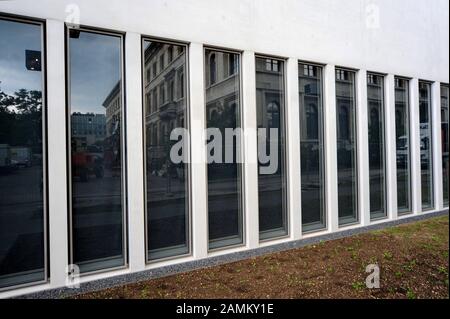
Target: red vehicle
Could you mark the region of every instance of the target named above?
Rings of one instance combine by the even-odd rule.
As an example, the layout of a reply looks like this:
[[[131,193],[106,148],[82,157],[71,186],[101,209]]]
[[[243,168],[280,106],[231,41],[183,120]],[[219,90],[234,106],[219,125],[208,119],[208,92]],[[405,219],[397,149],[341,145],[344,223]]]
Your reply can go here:
[[[97,178],[101,178],[104,176],[103,163],[103,159],[99,152],[100,151],[96,149],[89,149],[93,147],[86,147],[86,143],[82,141],[81,146],[76,140],[72,140],[72,159],[71,157],[72,175],[74,177],[79,177],[82,182],[87,182],[90,176],[94,176]]]

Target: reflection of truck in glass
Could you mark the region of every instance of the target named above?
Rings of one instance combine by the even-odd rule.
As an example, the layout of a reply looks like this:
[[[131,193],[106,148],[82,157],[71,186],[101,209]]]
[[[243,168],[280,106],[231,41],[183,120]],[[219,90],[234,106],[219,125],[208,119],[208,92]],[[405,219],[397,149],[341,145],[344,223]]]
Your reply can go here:
[[[11,147],[11,160],[13,164],[17,167],[31,167],[32,165],[32,152],[31,148],[27,147]]]
[[[408,140],[407,136],[402,136],[397,139],[397,149],[396,153],[397,157],[397,165],[400,167],[406,167],[408,159],[409,153],[408,146]],[[422,134],[420,144],[421,163],[422,167],[428,167],[430,154],[429,149],[430,145],[428,135],[426,134]]]
[[[96,176],[94,177],[101,178],[104,176],[103,161],[103,157],[101,153],[101,148],[97,146],[93,145],[87,145],[85,139],[72,138],[72,159],[71,163],[72,169],[72,177],[79,177],[82,182],[86,182],[92,174]]]
[[[407,167],[408,159],[408,140],[407,136],[400,136],[397,140],[397,146],[396,144],[397,150],[396,152],[397,156],[397,165],[400,167]]]
[[[0,144],[0,173],[11,169],[11,155],[10,148],[8,144]]]

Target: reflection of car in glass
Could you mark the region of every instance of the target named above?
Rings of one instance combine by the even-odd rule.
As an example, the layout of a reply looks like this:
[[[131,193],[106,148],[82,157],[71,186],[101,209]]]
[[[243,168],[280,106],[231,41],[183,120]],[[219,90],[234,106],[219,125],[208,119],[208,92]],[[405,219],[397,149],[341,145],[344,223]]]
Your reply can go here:
[[[430,146],[429,139],[428,135],[421,135],[420,149],[421,159],[421,166],[424,167],[428,167],[428,166],[430,163],[430,154],[429,150]]]
[[[72,160],[71,164],[72,168],[72,176],[80,178],[81,182],[86,182],[90,176],[94,175],[98,178],[102,178],[104,175],[103,162],[103,158],[100,147],[93,145],[86,146],[86,141],[79,139],[72,138]]]
[[[396,150],[397,158],[397,165],[400,166],[405,167],[407,163],[408,155],[408,141],[407,136],[402,136],[397,139],[397,152]],[[420,144],[421,164],[423,167],[427,167],[429,164],[429,139],[427,135],[422,135]]]
[[[397,140],[397,148],[396,152],[397,158],[397,165],[401,167],[406,167],[408,158],[408,140],[407,136],[400,136]]]
[[[32,153],[31,148],[27,147],[11,147],[11,159],[15,164],[18,167],[31,167],[32,165]]]

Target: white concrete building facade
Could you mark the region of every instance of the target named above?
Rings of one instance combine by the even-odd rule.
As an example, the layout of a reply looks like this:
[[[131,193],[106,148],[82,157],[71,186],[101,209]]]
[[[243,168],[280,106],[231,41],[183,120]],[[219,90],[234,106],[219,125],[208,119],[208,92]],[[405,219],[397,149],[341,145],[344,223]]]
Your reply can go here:
[[[67,287],[75,271],[82,284],[281,244],[448,210],[449,142],[448,132],[449,34],[449,3],[445,0],[421,1],[413,0],[287,0],[212,0],[136,0],[132,1],[110,0],[21,0],[0,2],[0,242],[0,299]],[[233,164],[211,164],[207,162],[208,140],[203,137],[204,128],[215,126],[222,130],[221,125],[253,133],[258,128],[276,128],[279,135],[258,137],[256,133],[236,137],[231,147],[235,152]],[[177,164],[170,161],[170,133],[176,126],[188,129],[190,136],[185,155],[189,163]],[[258,149],[276,139],[279,169],[264,177]],[[30,167],[9,156],[12,148],[30,149]],[[88,137],[79,142],[70,125],[76,117],[78,130]]]

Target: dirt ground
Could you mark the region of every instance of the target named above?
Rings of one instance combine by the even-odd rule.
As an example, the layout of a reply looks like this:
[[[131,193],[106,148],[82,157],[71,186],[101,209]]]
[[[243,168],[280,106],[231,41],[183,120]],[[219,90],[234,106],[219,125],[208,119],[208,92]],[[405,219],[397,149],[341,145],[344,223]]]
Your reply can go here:
[[[448,279],[449,263],[449,215],[337,240],[329,241],[301,248],[253,258],[246,260],[188,272],[82,295],[75,297],[80,299],[107,298],[409,298],[449,298],[449,283]],[[365,280],[368,275],[365,271],[367,264],[378,264],[380,268],[380,289],[366,289]]]

